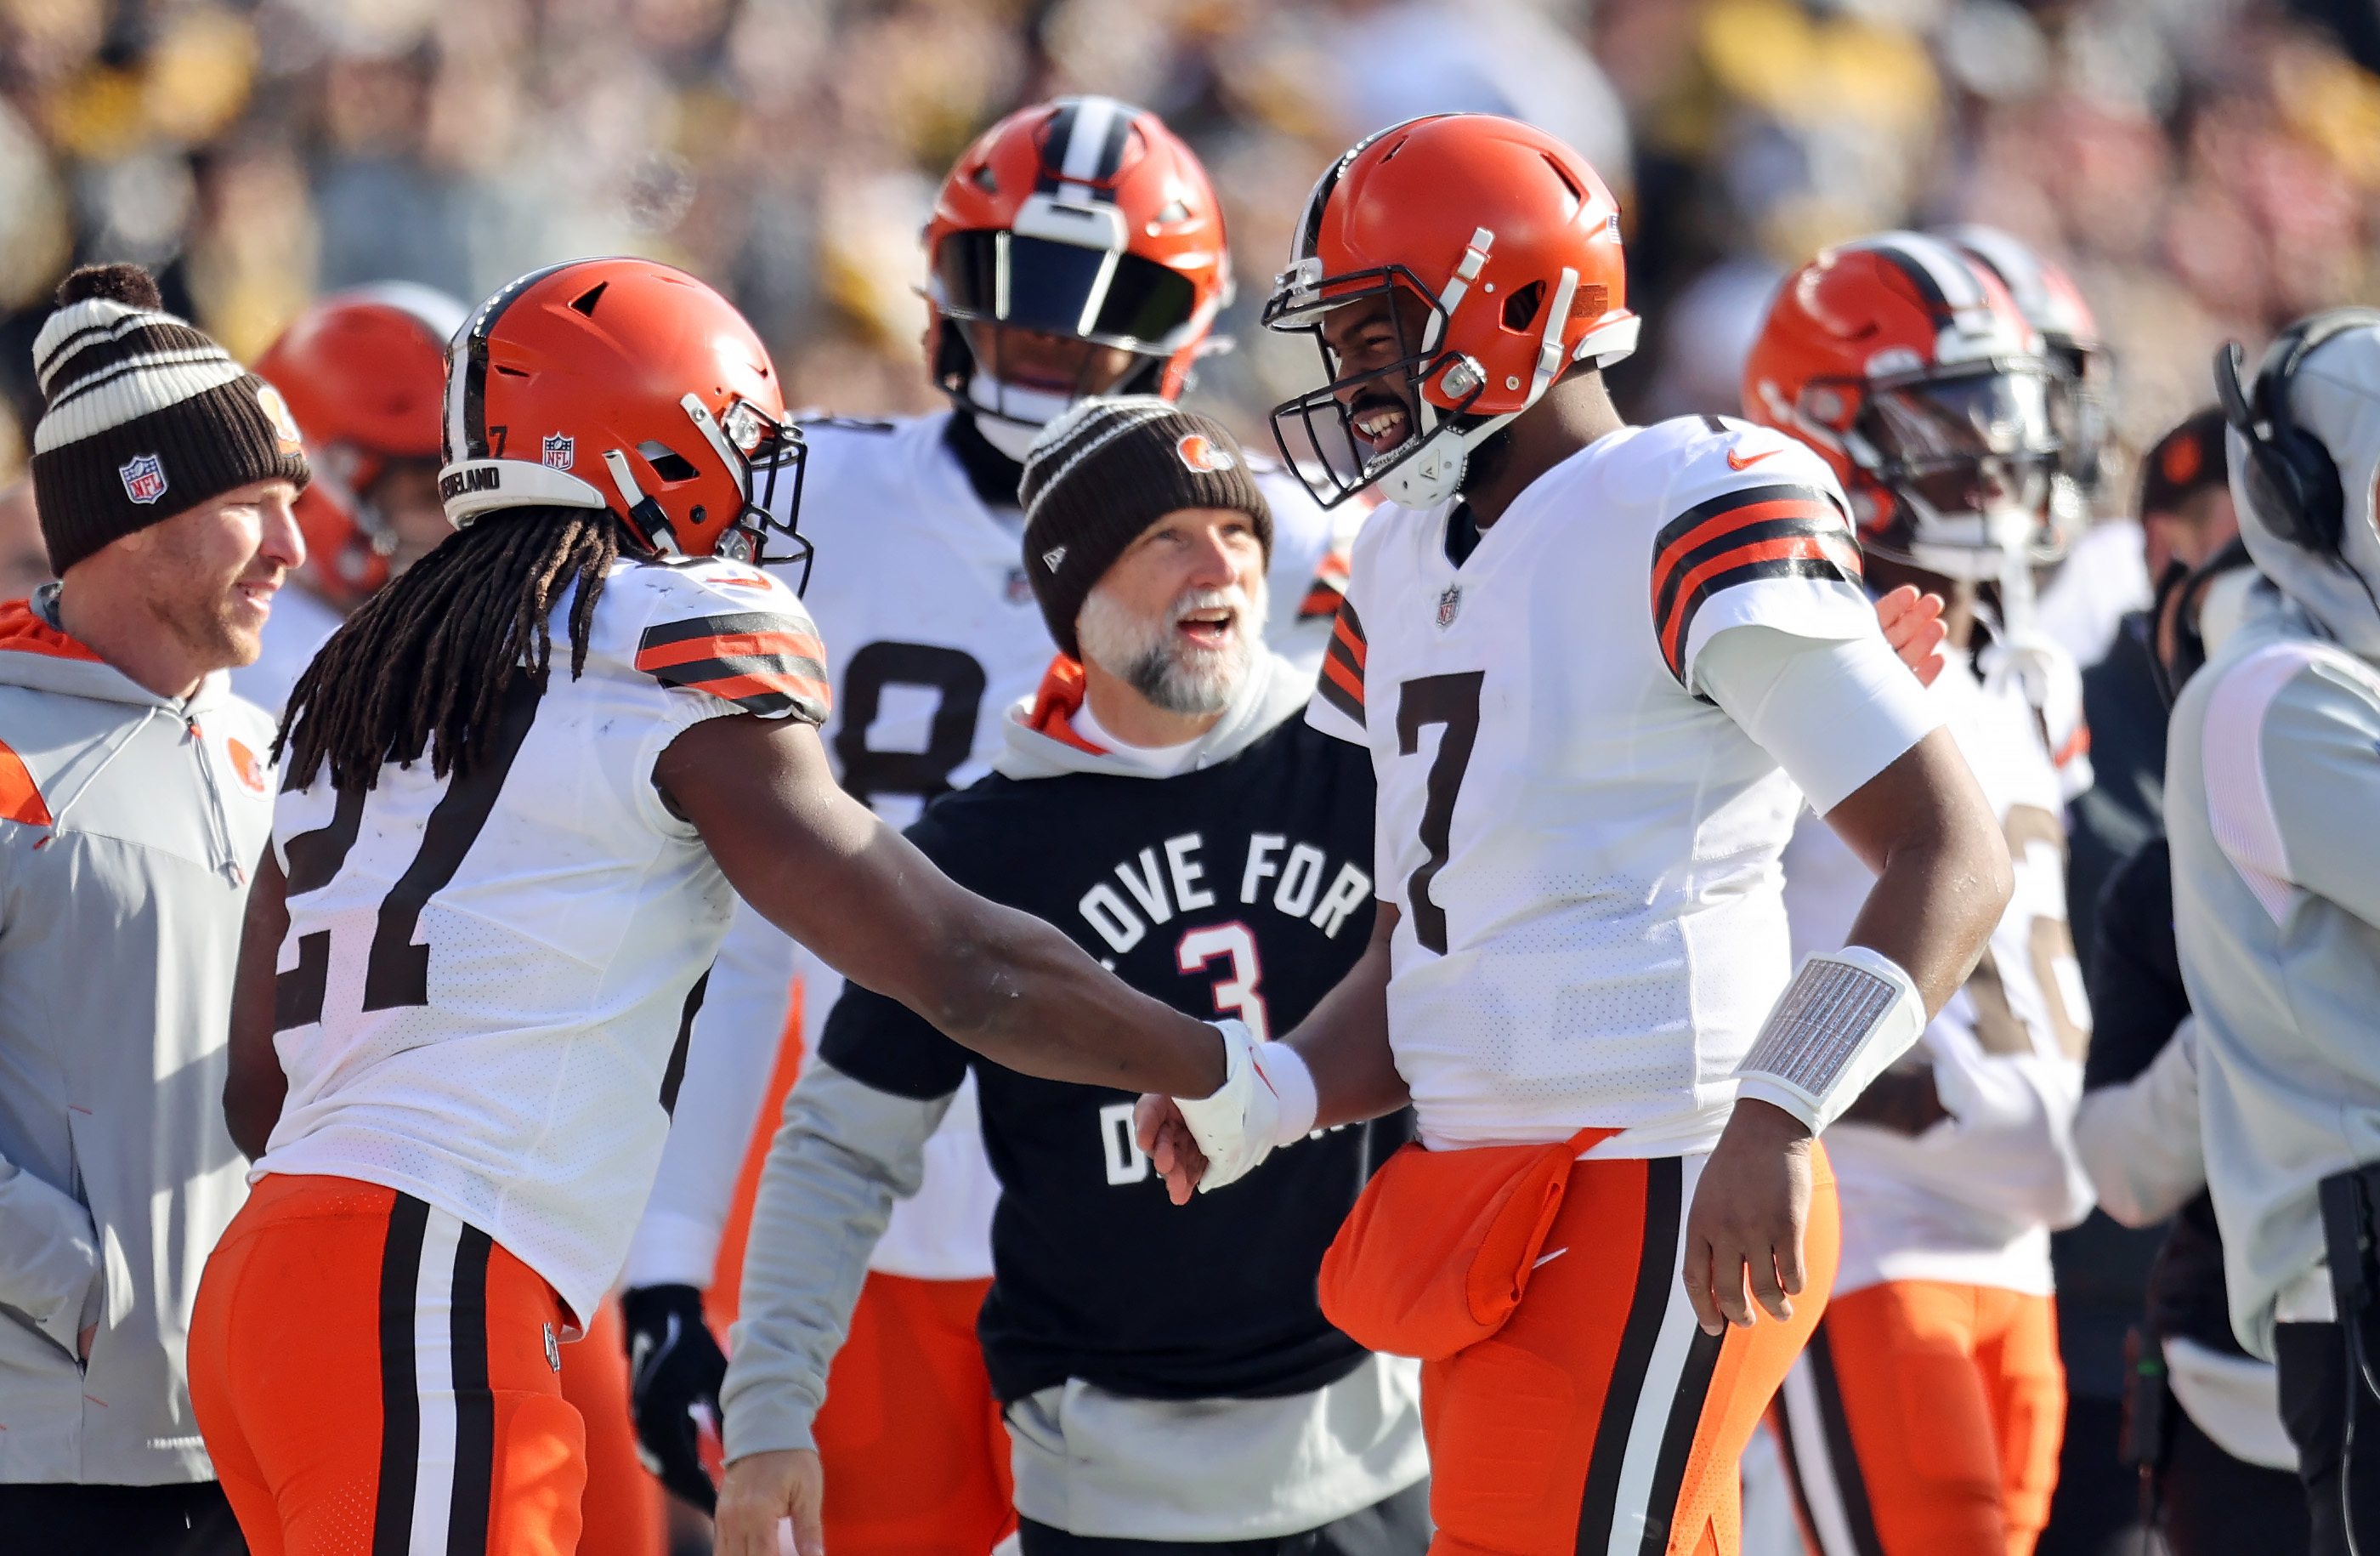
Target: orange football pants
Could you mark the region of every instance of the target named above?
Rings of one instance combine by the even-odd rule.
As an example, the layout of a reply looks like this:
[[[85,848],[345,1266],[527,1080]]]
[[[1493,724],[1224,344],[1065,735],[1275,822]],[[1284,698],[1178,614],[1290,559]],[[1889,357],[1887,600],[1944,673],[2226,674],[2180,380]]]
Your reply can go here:
[[[2057,1477],[2066,1398],[2053,1299],[1995,1287],[1903,1280],[1874,1285],[1837,1297],[1781,1395],[1776,1418],[1809,1549],[1819,1556],[2029,1556],[2046,1523]]]
[[[194,1406],[218,1476],[255,1556],[395,1556],[428,1548],[460,1556],[571,1556],[579,1539],[587,1449],[580,1416],[561,1395],[559,1349],[565,1314],[550,1286],[486,1234],[412,1197],[344,1178],[271,1174],[261,1181],[209,1259],[198,1295],[188,1351]]]
[[[906,1556],[926,1550],[980,1556],[1015,1528],[1008,1437],[986,1372],[975,1322],[990,1281],[929,1281],[869,1272],[844,1345],[832,1367],[826,1401],[814,1425],[827,1489],[823,1513],[827,1549],[840,1556]]]
[[[1681,1281],[1684,1222],[1704,1158],[1579,1161],[1524,1296],[1499,1333],[1424,1368],[1422,1409],[1432,1461],[1433,1556],[1573,1556],[1573,1552],[1663,1551],[1674,1556],[1735,1556],[1741,1533],[1737,1462],[1767,1404],[1820,1319],[1840,1248],[1834,1181],[1822,1152],[1814,1152],[1816,1180],[1806,1242],[1807,1286],[1790,1321],[1760,1320],[1714,1339],[1700,1331]]]
[[[561,1387],[564,1396],[582,1416],[586,1432],[587,1485],[582,1501],[584,1528],[577,1556],[663,1556],[668,1543],[663,1488],[638,1459],[630,1404],[630,1380],[620,1307],[615,1294],[603,1300],[583,1340],[562,1348]]]

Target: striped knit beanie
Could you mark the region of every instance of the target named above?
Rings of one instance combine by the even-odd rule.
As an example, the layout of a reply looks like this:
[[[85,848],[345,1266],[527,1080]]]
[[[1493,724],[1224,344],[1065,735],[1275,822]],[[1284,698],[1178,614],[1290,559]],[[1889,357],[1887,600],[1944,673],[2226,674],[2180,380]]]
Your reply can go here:
[[[154,281],[137,265],[115,264],[79,268],[59,286],[55,312],[38,334],[32,353],[45,407],[35,433],[31,468],[38,515],[54,571],[61,574],[115,541],[244,485],[278,477],[303,485],[310,476],[298,429],[279,394],[238,365],[213,339],[163,309]]]
[[[1122,553],[1157,520],[1179,509],[1232,509],[1248,514],[1269,563],[1273,541],[1272,516],[1239,444],[1222,425],[1154,395],[1081,399],[1038,434],[1024,468],[1019,500],[1026,519],[1024,541],[1026,568],[1052,638],[1068,656],[1080,659],[1075,624],[1085,599]]]

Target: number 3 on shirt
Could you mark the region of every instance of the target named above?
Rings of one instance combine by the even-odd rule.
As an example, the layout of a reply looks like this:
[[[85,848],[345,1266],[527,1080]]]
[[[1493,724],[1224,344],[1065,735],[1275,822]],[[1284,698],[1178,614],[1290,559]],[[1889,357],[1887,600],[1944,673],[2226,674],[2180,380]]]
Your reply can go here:
[[[427,1005],[431,946],[413,943],[420,914],[429,898],[450,883],[484,826],[534,719],[543,685],[528,675],[516,675],[504,692],[493,739],[468,772],[455,774],[427,820],[419,850],[382,904],[367,966],[362,1005],[364,1011]],[[286,895],[293,897],[326,886],[336,877],[359,833],[365,790],[340,790],[331,825],[290,839],[285,849],[289,864]],[[331,933],[323,930],[300,937],[298,966],[276,976],[274,1032],[319,1022],[323,1015]]]
[[[1441,956],[1449,950],[1445,910],[1429,897],[1430,886],[1450,857],[1452,810],[1475,746],[1479,725],[1484,671],[1429,676],[1402,683],[1396,717],[1399,754],[1416,754],[1422,729],[1432,724],[1443,726],[1440,743],[1427,778],[1425,801],[1417,835],[1428,857],[1407,878],[1407,897],[1416,942]]]
[[[1237,1015],[1257,1041],[1269,1040],[1268,1004],[1257,989],[1262,974],[1255,935],[1247,926],[1237,921],[1189,930],[1177,946],[1177,966],[1184,974],[1197,975],[1217,958],[1228,958],[1229,975],[1216,983],[1212,991],[1218,1015]]]

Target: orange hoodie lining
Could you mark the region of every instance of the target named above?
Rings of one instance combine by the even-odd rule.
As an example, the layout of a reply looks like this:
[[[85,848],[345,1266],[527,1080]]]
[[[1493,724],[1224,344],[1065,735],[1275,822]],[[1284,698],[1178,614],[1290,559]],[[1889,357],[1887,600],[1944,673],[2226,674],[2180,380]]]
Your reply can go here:
[[[1089,754],[1104,756],[1111,753],[1083,738],[1073,727],[1072,719],[1082,708],[1086,695],[1087,676],[1081,663],[1062,652],[1052,658],[1025,723],[1027,727],[1048,737]]]
[[[18,599],[0,605],[0,650],[24,651],[50,657],[103,663],[101,657],[80,642],[50,625],[31,608],[30,599]]]

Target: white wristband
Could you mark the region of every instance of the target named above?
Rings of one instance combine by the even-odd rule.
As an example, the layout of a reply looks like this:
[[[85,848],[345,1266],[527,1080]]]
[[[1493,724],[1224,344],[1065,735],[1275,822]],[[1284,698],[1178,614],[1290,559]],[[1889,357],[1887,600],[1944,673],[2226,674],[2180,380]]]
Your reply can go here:
[[[1848,946],[1837,953],[1814,954],[1806,959],[1777,1003],[1736,1074],[1739,1097],[1767,1101],[1796,1116],[1815,1133],[1823,1131],[1884,1071],[1919,1039],[1927,1023],[1923,999],[1908,974],[1891,960],[1864,946]]]
[[[1301,1055],[1284,1042],[1269,1041],[1257,1044],[1251,1057],[1264,1079],[1270,1084],[1278,1101],[1279,1115],[1275,1124],[1273,1142],[1276,1148],[1289,1146],[1313,1132],[1319,1105],[1315,1080]]]

